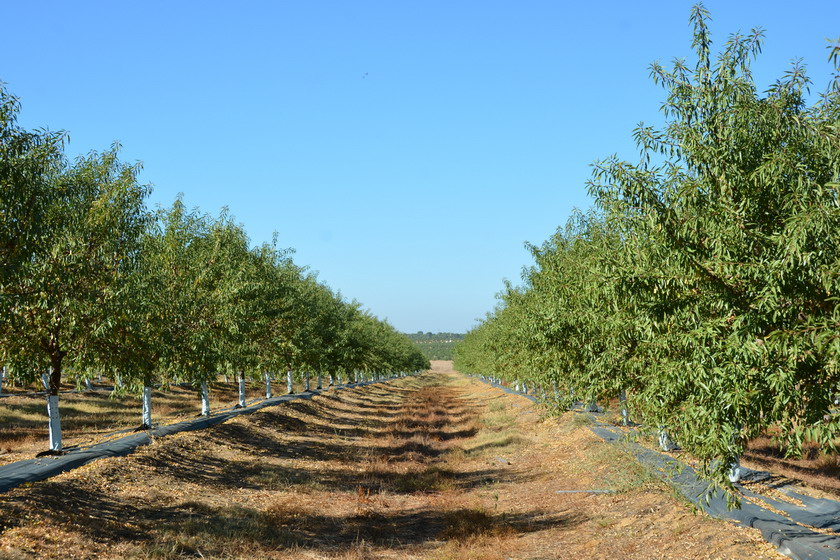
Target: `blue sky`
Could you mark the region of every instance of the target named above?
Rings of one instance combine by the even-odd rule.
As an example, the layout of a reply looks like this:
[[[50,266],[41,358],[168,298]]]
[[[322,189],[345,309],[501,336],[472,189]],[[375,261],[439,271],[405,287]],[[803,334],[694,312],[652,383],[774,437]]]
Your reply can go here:
[[[635,161],[631,131],[640,121],[658,122],[663,93],[647,76],[650,62],[690,56],[689,2],[662,2],[434,1],[311,1],[235,2],[3,2],[4,25],[0,38],[0,78],[22,101],[21,125],[69,131],[68,154],[100,150],[119,140],[125,162],[143,161],[142,181],[155,185],[149,204],[169,205],[180,191],[188,204],[215,215],[225,205],[258,244],[277,231],[281,245],[296,249],[295,261],[319,272],[320,279],[404,331],[466,331],[493,306],[504,277],[517,282],[521,268],[531,262],[523,242],[541,243],[563,224],[573,208],[590,206],[585,187],[592,162],[615,153]],[[714,42],[720,46],[730,33],[760,26],[767,32],[764,51],[755,64],[756,81],[763,88],[782,75],[793,58],[804,57],[817,92],[825,88],[830,76],[825,39],[840,37],[840,1],[791,2],[708,2]]]

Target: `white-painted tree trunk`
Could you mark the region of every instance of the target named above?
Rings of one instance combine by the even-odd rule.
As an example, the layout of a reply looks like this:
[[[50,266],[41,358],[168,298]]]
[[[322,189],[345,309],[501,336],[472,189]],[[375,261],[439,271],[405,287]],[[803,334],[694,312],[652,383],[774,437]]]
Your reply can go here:
[[[328,387],[334,385],[334,378],[333,374],[328,374]]]
[[[288,369],[287,374],[287,393],[289,394],[293,394],[294,392],[293,379],[293,371],[292,369]]]
[[[152,386],[144,386],[142,398],[142,426],[146,429],[152,429]]]
[[[91,379],[90,380],[89,378],[84,380],[85,384],[85,390],[89,392],[93,391],[94,390]]]
[[[678,445],[672,441],[669,435],[662,425],[660,426],[658,436],[658,441],[660,449],[668,452],[673,451],[679,449]]]
[[[740,458],[736,457],[732,463],[730,464],[730,468],[728,474],[728,478],[730,482],[735,483],[740,481],[742,474],[740,463]]]
[[[304,375],[305,379],[304,388],[305,393],[310,391],[310,372],[306,371]]]
[[[42,372],[41,377],[42,384],[45,390],[49,392],[49,374],[47,373],[43,373]]]
[[[740,464],[740,456],[736,456],[730,465],[728,476],[729,481],[733,483],[739,482],[741,478],[742,474],[742,470]],[[737,434],[733,436],[732,440],[733,448],[737,442]],[[741,430],[740,426],[738,432],[740,432]]]
[[[529,395],[529,389],[527,383],[528,382],[523,382],[522,385],[523,394],[527,395],[528,393]]]
[[[201,384],[201,416],[210,416],[210,408],[209,389],[207,381]]]
[[[246,405],[246,384],[244,371],[239,373],[238,388],[238,395],[239,399],[238,406],[244,408]]]
[[[316,389],[318,390],[322,390],[322,373],[319,371],[317,374],[317,384]]]
[[[265,398],[268,399],[272,398],[271,375],[269,372],[264,373],[265,385]]]
[[[3,384],[6,376],[6,367],[4,366],[0,371],[0,395],[2,395],[3,388]]]
[[[58,452],[62,450],[61,426],[59,411],[59,395],[48,395],[47,402],[47,407],[49,423],[49,442],[50,450]]]
[[[626,392],[623,388],[619,394],[620,409],[621,417],[621,421],[623,426],[629,426],[630,422],[629,415],[629,411],[627,405]]]

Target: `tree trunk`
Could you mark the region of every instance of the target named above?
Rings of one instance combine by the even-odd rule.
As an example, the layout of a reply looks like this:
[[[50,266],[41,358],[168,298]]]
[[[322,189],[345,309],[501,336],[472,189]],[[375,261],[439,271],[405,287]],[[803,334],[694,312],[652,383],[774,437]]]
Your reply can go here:
[[[630,426],[629,411],[627,405],[626,392],[623,388],[619,394],[619,398],[622,423],[623,426]]]
[[[59,396],[51,394],[47,396],[47,408],[49,423],[49,446],[51,451],[59,452],[62,450],[61,427],[59,411]]]
[[[58,452],[62,451],[62,440],[60,416],[59,411],[59,393],[62,371],[63,356],[59,351],[50,357],[52,365],[48,380],[47,395],[48,393],[47,405],[47,409],[49,421],[49,443],[51,451]]]
[[[310,372],[306,371],[304,375],[305,377],[305,384],[304,391],[309,393],[310,389]]]
[[[269,372],[264,373],[265,385],[265,398],[268,399],[272,398],[271,375]]]
[[[201,416],[210,416],[210,408],[209,389],[207,381],[201,384]]]
[[[239,399],[238,406],[242,408],[246,407],[246,384],[244,371],[239,372],[239,378],[238,382],[239,388]]]
[[[664,426],[660,426],[659,430],[658,439],[659,446],[662,451],[673,451],[679,449],[678,445],[672,441]]]
[[[735,483],[740,481],[742,473],[742,470],[740,464],[740,456],[736,456],[730,464],[728,475],[729,482]],[[737,441],[737,436],[733,436],[733,449]],[[739,427],[739,432],[741,431],[742,427]]]
[[[728,478],[730,482],[735,483],[740,481],[742,472],[740,465],[740,458],[736,457],[730,465],[730,468],[728,474]]]
[[[0,395],[2,395],[3,388],[3,384],[6,374],[6,367],[4,366],[0,371]]]
[[[289,394],[293,394],[294,392],[293,379],[293,371],[290,367],[287,371],[287,393]]]
[[[87,392],[91,392],[94,390],[91,379],[85,379],[85,389]]]
[[[142,405],[142,429],[152,429],[152,387],[147,384],[143,386]]]
[[[316,389],[318,390],[322,390],[322,373],[319,371],[317,374],[317,384]]]

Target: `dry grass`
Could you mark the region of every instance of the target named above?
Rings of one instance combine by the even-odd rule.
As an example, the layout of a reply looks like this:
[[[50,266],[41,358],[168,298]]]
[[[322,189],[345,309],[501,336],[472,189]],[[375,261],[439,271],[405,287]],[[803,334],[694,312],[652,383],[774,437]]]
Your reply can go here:
[[[94,383],[94,392],[61,393],[60,406],[63,445],[68,448],[88,445],[107,438],[116,432],[136,428],[141,424],[142,405],[139,396],[113,396],[109,379],[105,378],[104,384]],[[10,387],[4,383],[4,397],[0,398],[0,464],[31,458],[48,447],[48,435],[45,397],[32,393],[37,387]],[[200,412],[200,399],[195,389],[173,386],[165,391],[153,390],[153,419],[156,424],[167,424],[197,416]],[[221,376],[218,382],[211,385],[211,411],[232,407],[238,403],[238,384],[232,379],[226,383]],[[264,398],[264,385],[248,383],[246,393],[248,402]],[[286,385],[274,382],[275,395],[284,394]],[[74,389],[74,385],[64,384],[62,391]],[[295,390],[302,391],[304,385],[296,383]]]
[[[840,496],[840,455],[830,455],[820,452],[817,445],[810,443],[805,443],[803,455],[797,458],[785,457],[784,451],[777,442],[767,435],[755,439],[749,443],[748,448],[742,460],[744,465],[754,469],[770,471],[780,479],[785,479],[791,482],[798,482],[827,493],[836,500]]]
[[[600,487],[617,477],[625,458],[601,447],[591,431],[572,425],[571,417],[549,422],[540,419],[529,402],[440,370],[422,377],[324,395],[243,416],[201,432],[185,433],[159,440],[131,456],[100,461],[47,481],[0,495],[0,558],[178,558],[375,559],[499,560],[509,558],[779,558],[755,534],[691,514],[653,484],[628,482],[622,495],[556,494],[558,489]]]

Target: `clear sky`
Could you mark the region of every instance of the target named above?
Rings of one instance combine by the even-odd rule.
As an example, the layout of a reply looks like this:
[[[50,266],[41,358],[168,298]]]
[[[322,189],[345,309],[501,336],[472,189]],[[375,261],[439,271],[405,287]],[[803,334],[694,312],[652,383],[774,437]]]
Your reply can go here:
[[[319,272],[320,279],[404,331],[466,331],[493,306],[504,277],[518,282],[521,268],[531,262],[523,242],[541,243],[565,222],[572,208],[590,206],[585,187],[592,161],[614,154],[636,161],[631,131],[640,121],[658,122],[663,93],[647,76],[650,62],[690,56],[689,1],[593,2],[462,0],[214,1],[2,1],[0,78],[22,101],[21,125],[69,131],[71,156],[121,143],[123,161],[143,161],[142,181],[155,185],[150,205],[170,205],[179,192],[188,204],[215,215],[226,205],[256,243],[268,241],[276,230],[282,246],[296,249],[295,261]],[[816,92],[824,89],[830,76],[825,39],[840,37],[840,1],[714,1],[704,3],[712,14],[713,40],[720,46],[731,33],[759,26],[766,30],[765,50],[755,65],[757,82],[763,89],[782,74],[797,56],[806,59]]]

